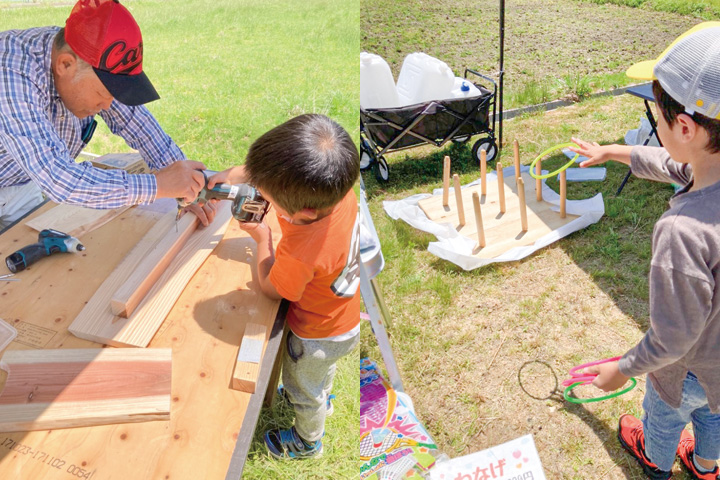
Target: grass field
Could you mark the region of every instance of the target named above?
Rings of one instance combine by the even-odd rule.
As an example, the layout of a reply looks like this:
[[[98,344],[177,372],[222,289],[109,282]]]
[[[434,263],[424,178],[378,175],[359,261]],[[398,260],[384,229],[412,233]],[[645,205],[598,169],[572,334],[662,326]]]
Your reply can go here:
[[[445,148],[423,147],[388,155],[391,182],[380,185],[369,171],[363,174],[370,199],[369,204],[383,247],[386,266],[378,278],[392,318],[391,340],[407,393],[412,397],[418,414],[444,453],[456,458],[532,432],[548,479],[643,479],[644,475],[615,439],[618,415],[625,413],[640,415],[646,379],[640,377],[636,390],[614,400],[579,406],[565,402],[557,389],[573,365],[622,354],[638,342],[648,327],[648,275],[652,229],[673,192],[672,187],[632,178],[619,197],[614,194],[627,170],[622,164],[606,164],[608,174],[605,182],[570,183],[567,191],[571,200],[603,193],[606,213],[600,222],[561,240],[520,262],[493,265],[467,272],[426,252],[434,237],[386,216],[381,202],[429,192],[441,186],[443,156],[449,155],[463,185],[480,177],[468,143]],[[513,107],[536,103],[537,96],[522,94],[527,85],[539,91],[545,83],[549,99],[560,97],[553,88],[561,79],[615,78],[618,85],[629,83],[622,74],[631,63],[657,56],[676,36],[701,20],[695,17],[651,9],[650,2],[640,8],[627,7],[630,1],[602,2],[520,0],[506,3],[506,91]],[[421,50],[447,61],[456,72],[469,65],[491,72],[497,71],[497,1],[386,2],[363,0],[361,49],[383,55],[397,74],[405,54]],[[634,96],[593,98],[563,109],[518,117],[505,123],[503,165],[512,164],[512,141],[519,140],[522,164],[529,164],[542,150],[576,136],[601,143],[617,143],[644,118],[644,103]],[[369,328],[364,329],[361,356],[381,357]],[[565,162],[555,157],[542,166],[552,170]],[[674,478],[690,478],[676,465]],[[549,179],[548,184],[557,191],[557,180]],[[595,395],[590,387],[579,395]]]
[[[630,8],[609,2],[602,4],[576,0],[514,0],[505,2],[504,83],[505,87],[504,108],[535,104],[562,98],[578,99],[596,91],[607,90],[632,83],[623,73],[634,58],[655,58],[673,40],[700,19],[646,8]],[[421,51],[445,61],[457,75],[461,75],[467,67],[499,80],[499,0],[438,0],[434,2],[363,0],[361,18],[361,49],[379,55],[387,60],[396,79],[406,54]]]
[[[358,134],[358,100],[359,4],[357,0],[310,0],[299,2],[288,0],[220,0],[158,1],[135,0],[126,2],[142,29],[145,49],[144,68],[162,98],[148,106],[162,125],[190,158],[204,162],[212,170],[242,163],[250,143],[265,131],[295,115],[311,112],[327,114],[337,120],[356,138]],[[348,478],[357,473],[358,418],[359,414],[358,355],[350,355],[341,361],[335,386],[336,412],[327,425],[324,458],[298,464],[277,462],[267,457],[261,438],[264,429],[278,425],[290,427],[293,413],[279,405],[262,413],[243,479],[291,478],[296,479]],[[63,25],[73,2],[53,2],[49,5],[17,7],[18,2],[0,2],[0,30],[48,25]],[[121,139],[110,136],[103,124],[87,150],[96,154],[128,150]]]

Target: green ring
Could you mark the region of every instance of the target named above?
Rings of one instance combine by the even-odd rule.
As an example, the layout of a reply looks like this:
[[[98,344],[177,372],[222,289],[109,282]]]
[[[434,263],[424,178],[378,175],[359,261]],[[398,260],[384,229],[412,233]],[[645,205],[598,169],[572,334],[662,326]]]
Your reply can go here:
[[[600,397],[585,399],[574,398],[569,396],[570,391],[576,387],[583,384],[585,382],[577,382],[572,384],[565,389],[563,393],[563,396],[565,400],[571,403],[579,404],[595,402],[601,401],[613,398],[628,392],[636,386],[637,382],[635,378],[631,377],[629,380],[631,381],[631,385],[622,390],[616,391],[607,395]]]
[[[554,146],[542,152],[539,156],[534,159],[529,168],[529,173],[532,178],[539,179],[544,179],[552,177],[557,175],[568,168],[575,163],[580,154],[578,153],[566,164],[555,171],[544,175],[536,175],[534,172],[536,163],[542,158],[554,151],[573,146],[579,148],[577,144],[571,142]]]

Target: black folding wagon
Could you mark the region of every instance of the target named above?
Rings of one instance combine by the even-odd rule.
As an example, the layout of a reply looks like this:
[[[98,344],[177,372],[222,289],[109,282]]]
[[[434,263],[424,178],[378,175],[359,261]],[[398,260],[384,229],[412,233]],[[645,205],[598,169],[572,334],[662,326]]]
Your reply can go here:
[[[451,141],[464,144],[474,136],[484,133],[484,136],[475,142],[472,149],[473,158],[480,159],[480,151],[485,150],[488,163],[496,158],[498,150],[495,134],[497,84],[490,78],[466,68],[464,77],[470,81],[468,74],[473,75],[473,84],[481,91],[478,95],[459,99],[435,100],[403,107],[360,109],[361,161],[361,169],[371,168],[379,181],[387,181],[389,177],[389,169],[384,154],[427,144],[431,144],[440,147]]]

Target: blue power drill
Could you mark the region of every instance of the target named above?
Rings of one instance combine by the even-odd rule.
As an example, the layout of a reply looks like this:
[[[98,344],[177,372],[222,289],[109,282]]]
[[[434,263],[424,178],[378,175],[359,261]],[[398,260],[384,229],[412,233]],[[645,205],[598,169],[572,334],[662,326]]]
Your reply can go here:
[[[25,269],[40,259],[55,253],[71,253],[84,251],[85,247],[77,239],[67,234],[51,229],[45,229],[40,232],[37,243],[26,246],[10,255],[6,259],[6,264],[9,270],[14,273],[21,271]]]

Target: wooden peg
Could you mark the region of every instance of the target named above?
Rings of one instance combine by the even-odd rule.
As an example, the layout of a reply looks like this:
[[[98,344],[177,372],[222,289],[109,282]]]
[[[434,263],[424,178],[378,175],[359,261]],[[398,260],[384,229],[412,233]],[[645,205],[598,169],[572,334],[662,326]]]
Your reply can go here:
[[[520,207],[521,225],[523,233],[528,231],[527,209],[525,194],[525,190],[524,181],[522,177],[517,178],[518,191],[519,203]]]
[[[443,206],[447,207],[449,203],[449,192],[450,170],[450,157],[445,155],[443,165]]]
[[[476,223],[478,240],[478,244],[480,248],[484,248],[486,245],[482,216],[481,211],[480,199],[476,190],[472,195],[472,198]]]
[[[513,145],[514,151],[514,158],[515,174],[516,180],[520,178],[521,176],[520,165],[519,144],[517,140],[515,140]]]
[[[503,167],[499,160],[496,164],[496,171],[498,182],[498,195],[500,207],[500,213],[505,213],[506,211],[505,197],[504,188],[504,180]]]
[[[540,178],[536,179],[536,198],[538,202],[542,201],[543,197],[542,196],[542,181]],[[536,164],[535,169],[536,176],[538,176],[542,175],[541,162],[539,159]]]
[[[566,218],[566,211],[567,189],[566,170],[563,170],[560,174],[560,218]]]
[[[453,179],[456,202],[458,211],[459,225],[461,227],[465,225],[465,218],[463,204],[461,188],[458,174],[454,174]]]
[[[487,191],[486,175],[487,169],[487,154],[485,150],[481,150],[480,153],[481,161],[480,159],[481,179],[481,191],[482,195],[486,195]]]

